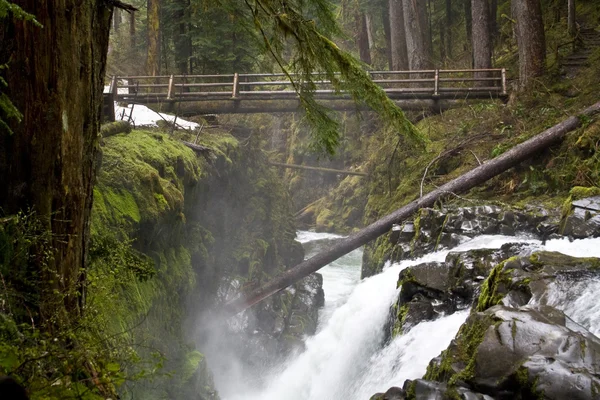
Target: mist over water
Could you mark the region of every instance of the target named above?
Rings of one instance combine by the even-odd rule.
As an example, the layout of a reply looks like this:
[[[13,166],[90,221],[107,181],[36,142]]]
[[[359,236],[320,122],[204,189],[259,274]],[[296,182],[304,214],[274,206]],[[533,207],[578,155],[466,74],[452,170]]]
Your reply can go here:
[[[321,311],[317,334],[306,339],[306,349],[298,354],[293,354],[273,371],[263,371],[263,379],[253,385],[238,386],[243,371],[237,371],[237,377],[228,372],[217,378],[217,386],[224,400],[366,400],[375,393],[387,390],[390,386],[402,386],[404,380],[418,378],[423,375],[430,360],[446,348],[468,315],[468,310],[417,325],[406,334],[398,336],[384,346],[384,327],[391,306],[399,295],[396,286],[399,272],[404,268],[424,262],[443,261],[449,252],[446,250],[428,254],[421,258],[388,265],[381,274],[360,281],[361,250],[357,250],[321,270],[324,280],[325,306]],[[600,280],[588,280],[572,286],[571,295],[560,294],[559,290],[553,291],[546,302],[563,310],[576,321],[587,327],[598,336],[600,329],[600,309],[594,297],[600,288]],[[543,247],[540,241],[534,239],[499,236],[480,236],[462,244],[450,251],[461,251],[482,248],[500,248],[504,243],[525,242],[541,250],[559,251],[574,256],[600,256],[600,239],[591,239],[572,242],[565,240],[550,240]],[[299,240],[304,243],[313,242],[307,257],[312,255],[329,240],[339,238],[335,235],[299,232]]]

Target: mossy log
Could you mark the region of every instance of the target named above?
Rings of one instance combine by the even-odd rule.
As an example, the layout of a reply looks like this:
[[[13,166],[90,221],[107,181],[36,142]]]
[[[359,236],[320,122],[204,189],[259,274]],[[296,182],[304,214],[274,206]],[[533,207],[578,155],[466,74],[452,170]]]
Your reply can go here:
[[[126,121],[115,121],[117,122],[112,122],[104,124],[100,127],[100,132],[103,138],[106,138],[121,133],[131,133],[132,127],[130,123]]]
[[[301,165],[289,164],[274,162],[269,162],[270,165],[289,169],[293,169],[314,171],[321,172],[338,174],[343,175],[350,175],[367,177],[368,175],[367,173],[355,171],[341,170],[329,168],[317,167]]]
[[[286,271],[252,292],[241,295],[226,305],[224,311],[230,315],[234,315],[289,286],[346,254],[364,245],[389,231],[393,225],[400,222],[409,217],[422,208],[430,207],[438,200],[446,196],[461,193],[481,184],[505,171],[534,156],[564,138],[567,133],[576,129],[582,125],[582,117],[588,118],[600,112],[600,101],[592,106],[584,110],[577,116],[573,116],[520,144],[499,156],[475,168],[431,192],[373,223],[352,235],[340,241],[309,259]]]

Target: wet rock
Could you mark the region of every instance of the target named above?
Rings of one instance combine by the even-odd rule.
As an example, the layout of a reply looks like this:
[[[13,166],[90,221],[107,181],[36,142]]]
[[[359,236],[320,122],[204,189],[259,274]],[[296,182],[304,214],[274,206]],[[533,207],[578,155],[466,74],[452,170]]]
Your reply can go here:
[[[479,294],[481,284],[499,262],[513,256],[528,256],[532,254],[535,248],[530,244],[506,244],[499,249],[479,249],[462,252],[450,252],[444,262],[437,262],[425,263],[404,269],[400,272],[398,284],[401,288],[400,294],[394,308],[393,319],[390,325],[392,335],[404,332],[420,322],[434,319],[441,315],[448,315],[458,310],[470,307]]]
[[[562,229],[561,233],[565,236],[576,238],[596,237],[600,236],[600,196],[592,196],[573,201],[569,208],[569,212],[563,219]],[[595,190],[585,189],[585,192],[594,193]],[[575,190],[575,195],[579,192]]]
[[[369,399],[371,400],[405,400],[406,398],[406,392],[402,389],[397,387],[393,387],[389,389],[384,393],[378,393],[374,395]]]
[[[574,282],[594,276],[600,275],[600,259],[594,258],[577,258],[554,252],[540,251],[528,256],[512,257],[499,264],[493,269],[483,285],[476,307],[477,311],[482,311],[494,305],[499,304],[515,307],[523,306],[532,301],[536,303],[543,304],[547,296],[548,286],[557,279],[569,280]]]
[[[570,319],[560,311],[547,306],[514,308],[494,306],[484,312],[474,313],[467,320],[447,350],[430,363],[425,379],[448,384],[458,388],[462,387],[499,399],[528,399],[532,398],[557,399],[600,399],[600,365],[597,360],[600,355],[600,340]]]
[[[418,257],[430,252],[445,248],[453,248],[466,239],[485,234],[501,234],[509,236],[520,234],[531,234],[543,240],[554,237],[559,230],[560,220],[558,213],[552,214],[542,208],[532,207],[521,210],[504,209],[494,205],[466,207],[441,211],[434,209],[421,209],[416,219],[395,228],[390,235],[390,242],[396,246],[392,251],[392,260],[397,261],[409,258]]]

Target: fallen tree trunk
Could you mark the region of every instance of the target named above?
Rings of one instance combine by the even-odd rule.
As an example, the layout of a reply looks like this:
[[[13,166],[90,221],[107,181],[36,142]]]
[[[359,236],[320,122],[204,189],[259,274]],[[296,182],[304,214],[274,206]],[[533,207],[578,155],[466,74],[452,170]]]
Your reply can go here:
[[[225,305],[226,315],[234,315],[287,287],[325,266],[331,262],[373,240],[389,231],[393,225],[409,217],[421,208],[433,206],[434,202],[448,194],[457,194],[468,190],[496,176],[538,153],[561,139],[569,132],[579,127],[582,123],[579,116],[573,116],[526,141],[497,157],[477,167],[422,197],[395,211],[309,259],[286,271],[259,288],[239,297]],[[600,112],[600,101],[592,106],[582,111],[580,115],[590,117]]]
[[[276,166],[291,169],[308,170],[321,172],[341,174],[344,175],[365,176],[364,177],[368,176],[368,174],[363,172],[341,170],[328,168],[318,167],[305,166],[301,165],[288,164],[275,162],[268,163],[273,166]]]
[[[190,148],[194,151],[199,154],[205,153],[211,151],[211,149],[205,146],[200,145],[193,143],[192,143],[185,141],[181,141],[184,145]]]
[[[102,137],[105,138],[121,133],[131,133],[132,127],[130,123],[126,121],[115,121],[117,122],[112,122],[101,125],[100,132]]]

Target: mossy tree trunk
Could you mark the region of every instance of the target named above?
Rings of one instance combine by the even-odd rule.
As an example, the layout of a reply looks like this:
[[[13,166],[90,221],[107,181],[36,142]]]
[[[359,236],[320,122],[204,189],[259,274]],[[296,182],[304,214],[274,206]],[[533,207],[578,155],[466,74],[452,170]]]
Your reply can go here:
[[[160,74],[160,56],[161,58],[160,49],[161,48],[160,41],[160,0],[148,0],[147,5],[148,50],[147,57],[147,71],[148,75],[155,76]]]
[[[0,64],[8,63],[8,68],[3,73],[8,82],[7,94],[22,114],[22,121],[8,120],[12,133],[0,132],[0,208],[6,214],[14,214],[20,211],[33,210],[51,236],[52,254],[35,254],[29,258],[28,267],[39,280],[37,284],[26,289],[37,292],[38,301],[35,319],[44,322],[58,314],[65,318],[75,318],[80,314],[89,230],[89,225],[102,100],[102,94],[112,10],[103,0],[65,0],[58,2],[47,0],[12,0],[19,6],[36,17],[43,27],[39,27],[30,22],[6,19],[0,28]]]

